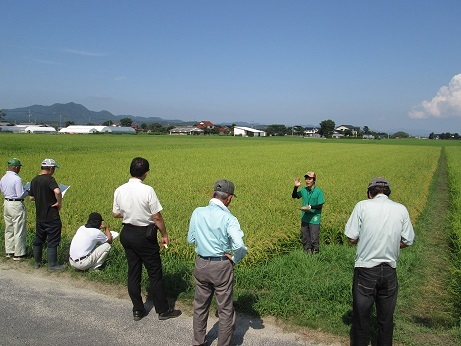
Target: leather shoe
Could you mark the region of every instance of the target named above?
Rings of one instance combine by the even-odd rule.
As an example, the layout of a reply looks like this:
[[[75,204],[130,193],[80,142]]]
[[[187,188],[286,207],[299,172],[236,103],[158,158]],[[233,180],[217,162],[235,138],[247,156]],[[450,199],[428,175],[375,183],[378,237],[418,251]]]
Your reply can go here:
[[[133,311],[133,317],[134,321],[138,321],[142,319],[146,314],[145,310],[137,310]]]
[[[161,320],[167,320],[167,319],[179,317],[182,313],[181,310],[176,310],[172,308],[171,308],[165,312],[159,314],[158,319]]]

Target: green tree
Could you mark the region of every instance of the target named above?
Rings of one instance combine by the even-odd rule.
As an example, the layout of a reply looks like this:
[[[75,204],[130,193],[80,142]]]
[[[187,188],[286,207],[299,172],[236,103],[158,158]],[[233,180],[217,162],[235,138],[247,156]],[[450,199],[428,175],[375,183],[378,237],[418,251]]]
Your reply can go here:
[[[295,136],[302,136],[304,133],[304,127],[298,125],[294,125],[289,131],[290,132],[291,130],[291,134]]]
[[[332,120],[328,119],[321,122],[319,123],[320,127],[319,134],[324,137],[330,138],[333,135],[335,127],[335,122]]]
[[[6,113],[2,110],[4,109],[0,109],[0,120],[4,117],[6,117]]]
[[[73,121],[65,121],[65,127],[72,126],[70,125],[75,125],[75,122]]]
[[[104,126],[111,126],[113,125],[113,121],[109,120],[106,121],[101,124]]]
[[[268,135],[275,136],[284,136],[286,133],[287,135],[287,129],[285,125],[279,124],[272,124],[274,125],[269,125],[265,130]]]
[[[128,118],[123,118],[121,119],[120,120],[120,125],[125,127],[129,127],[131,126],[133,122],[132,119]]]
[[[369,132],[369,127],[368,126],[364,126],[363,128],[363,132],[364,134],[368,134]]]
[[[143,131],[145,131],[147,128],[147,124],[146,123],[142,123],[141,126],[140,126]]]
[[[400,131],[395,133],[390,137],[395,138],[408,138],[411,136],[407,133],[402,131]]]

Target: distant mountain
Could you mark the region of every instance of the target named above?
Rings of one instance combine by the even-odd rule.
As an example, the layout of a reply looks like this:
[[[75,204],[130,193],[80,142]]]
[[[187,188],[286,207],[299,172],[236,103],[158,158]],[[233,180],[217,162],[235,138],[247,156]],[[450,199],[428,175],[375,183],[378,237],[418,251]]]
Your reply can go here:
[[[34,105],[26,107],[11,109],[3,109],[6,115],[5,120],[14,123],[21,123],[28,122],[43,123],[58,126],[64,126],[65,122],[72,121],[76,124],[100,124],[109,120],[115,123],[119,122],[123,118],[130,118],[135,123],[139,125],[143,123],[159,123],[163,125],[168,124],[172,124],[185,123],[180,120],[168,120],[157,117],[143,117],[131,115],[115,115],[110,112],[105,110],[97,112],[89,110],[81,104],[71,102],[66,104],[56,103],[50,106]]]

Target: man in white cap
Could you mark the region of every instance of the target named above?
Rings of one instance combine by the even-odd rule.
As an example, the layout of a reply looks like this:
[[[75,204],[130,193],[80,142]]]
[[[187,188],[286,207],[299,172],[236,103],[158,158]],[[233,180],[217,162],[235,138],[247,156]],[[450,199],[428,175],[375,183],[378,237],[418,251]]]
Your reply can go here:
[[[87,223],[78,229],[71,242],[69,253],[69,264],[74,268],[78,270],[86,270],[90,269],[95,270],[99,269],[104,263],[108,255],[111,248],[112,239],[112,235],[108,226],[102,224],[103,220],[101,214],[94,212],[89,215]],[[101,246],[95,246],[100,242]]]
[[[22,260],[26,255],[26,239],[27,235],[26,220],[26,209],[24,203],[23,191],[24,192],[22,180],[19,175],[22,165],[19,159],[15,158],[8,159],[8,166],[7,171],[0,181],[0,189],[5,198],[4,203],[5,238],[5,247],[6,257],[9,258],[13,257],[14,260]]]
[[[34,242],[33,250],[35,262],[35,268],[41,267],[43,246],[47,241],[47,257],[49,270],[62,270],[65,268],[57,263],[57,248],[61,240],[61,235],[62,223],[60,217],[60,212],[62,205],[62,194],[59,186],[53,176],[55,169],[59,167],[53,159],[47,158],[42,161],[40,173],[32,179],[29,194],[31,201],[35,201],[36,213],[36,234]]]
[[[397,261],[400,253],[400,249],[412,245],[415,235],[408,212],[405,206],[389,199],[391,191],[389,182],[382,178],[375,178],[369,183],[367,193],[369,199],[357,203],[345,227],[345,234],[352,244],[357,244],[353,284],[353,317],[351,339],[351,346],[369,345],[369,321],[373,305],[376,304],[376,317],[378,321],[378,345],[392,345],[394,323],[393,316],[397,300],[398,284],[396,272]]]
[[[196,285],[194,299],[193,330],[193,345],[205,345],[207,322],[211,302],[214,294],[216,295],[219,319],[218,346],[230,345],[235,326],[235,314],[233,302],[234,265],[240,262],[247,253],[247,249],[242,239],[244,235],[237,218],[231,214],[228,208],[234,195],[234,184],[227,180],[220,180],[215,183],[212,197],[208,206],[196,208],[191,217],[187,241],[196,247],[197,258],[195,262],[194,275]]]

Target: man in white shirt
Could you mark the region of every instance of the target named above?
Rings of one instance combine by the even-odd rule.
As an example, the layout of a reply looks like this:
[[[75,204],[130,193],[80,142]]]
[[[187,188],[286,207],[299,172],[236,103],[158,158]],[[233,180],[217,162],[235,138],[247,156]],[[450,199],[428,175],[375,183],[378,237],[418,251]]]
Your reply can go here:
[[[392,345],[394,323],[393,316],[397,299],[398,285],[396,270],[400,249],[413,244],[415,235],[408,212],[405,206],[389,199],[391,191],[389,182],[382,178],[375,178],[369,183],[367,193],[369,199],[357,203],[345,227],[345,234],[352,244],[357,244],[353,284],[353,302],[352,345],[367,346],[369,342],[369,323],[372,307],[376,303],[376,314],[378,322],[378,345]]]
[[[78,229],[71,242],[69,254],[69,264],[74,268],[78,270],[97,270],[103,265],[109,253],[113,239],[109,227],[106,225],[102,225],[103,220],[101,215],[98,213],[91,213],[86,224]],[[101,245],[96,247],[99,242]]]
[[[118,187],[114,192],[113,211],[114,218],[123,218],[123,228],[120,235],[120,240],[125,252],[128,264],[128,290],[133,306],[133,320],[138,321],[147,315],[141,295],[142,266],[144,265],[148,274],[154,307],[160,321],[178,317],[182,312],[170,306],[167,297],[163,281],[163,275],[159,244],[157,238],[157,229],[161,234],[161,248],[166,248],[170,242],[162,214],[162,207],[153,188],[143,183],[149,172],[149,163],[145,158],[137,157],[132,160],[130,167],[130,173],[131,177],[128,182]],[[148,238],[146,232],[153,228],[155,232]]]
[[[24,203],[23,191],[24,192],[22,180],[19,175],[22,165],[19,159],[13,158],[8,160],[8,164],[7,171],[0,181],[0,189],[5,198],[4,203],[5,238],[5,247],[6,257],[9,258],[13,257],[16,260],[22,260],[26,255],[26,238],[27,234],[26,221],[26,209]]]

